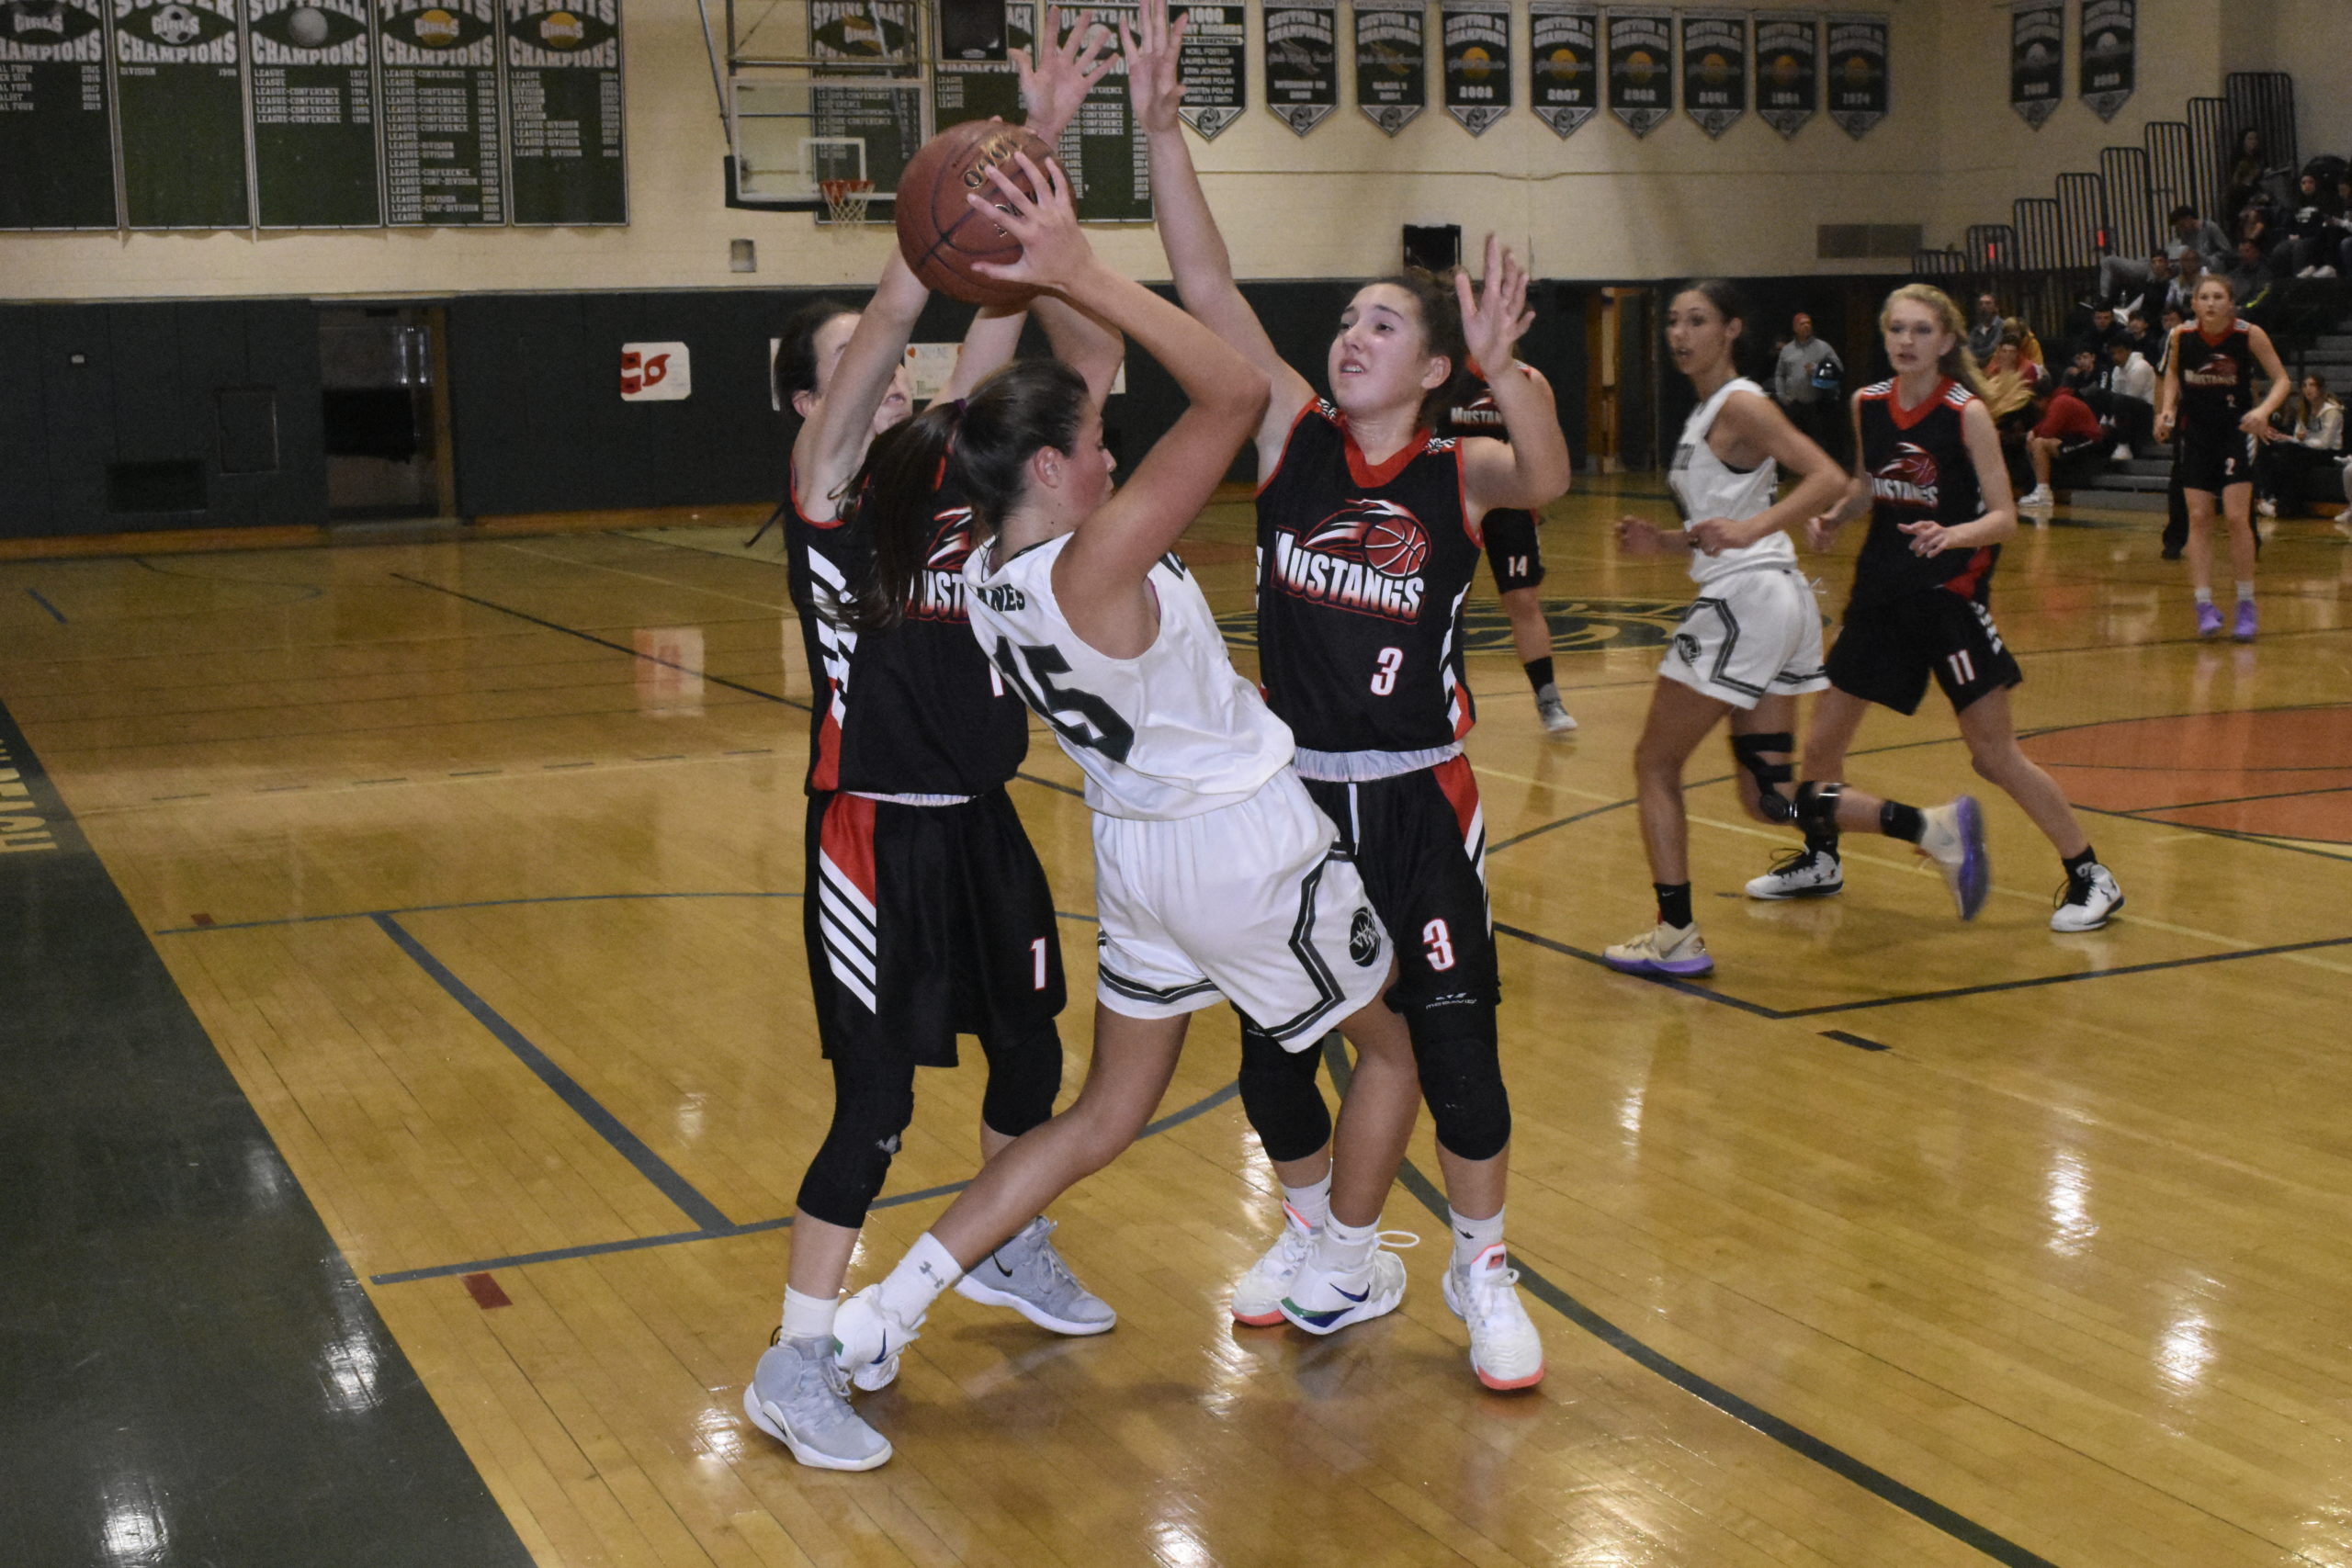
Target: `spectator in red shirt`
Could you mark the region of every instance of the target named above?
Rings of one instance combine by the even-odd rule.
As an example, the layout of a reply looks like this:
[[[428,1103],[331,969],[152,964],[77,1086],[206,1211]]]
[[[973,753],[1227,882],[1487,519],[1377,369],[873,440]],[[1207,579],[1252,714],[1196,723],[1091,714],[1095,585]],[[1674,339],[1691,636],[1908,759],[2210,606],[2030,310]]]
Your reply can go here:
[[[2086,467],[2095,471],[2110,440],[2094,412],[2070,386],[2061,385],[2052,391],[2026,445],[2037,485],[2018,502],[2019,506],[2044,510],[2055,504],[2052,488],[2053,470],[2062,464],[2070,473],[2070,481],[2082,476]]]

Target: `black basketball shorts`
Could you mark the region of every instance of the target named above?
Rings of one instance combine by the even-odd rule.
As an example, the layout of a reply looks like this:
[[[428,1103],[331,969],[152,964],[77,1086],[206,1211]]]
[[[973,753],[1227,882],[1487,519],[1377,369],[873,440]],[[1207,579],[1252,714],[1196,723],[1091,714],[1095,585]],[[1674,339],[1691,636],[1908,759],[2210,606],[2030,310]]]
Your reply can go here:
[[[1001,788],[956,806],[910,806],[843,793],[811,795],[808,807],[804,918],[811,992],[824,1055],[871,1045],[910,1055],[918,1066],[953,1066],[958,1033],[1016,1043],[1049,1027],[1066,1002],[1061,952],[1048,882],[1010,798]]]
[[[1829,682],[1836,689],[1908,716],[1915,713],[1932,674],[1957,713],[1993,691],[2021,684],[2022,672],[2002,640],[1985,605],[1943,588],[1931,588],[1866,604],[1849,604],[1826,664]]]
[[[1481,527],[1486,550],[1498,592],[1540,586],[1546,575],[1541,552],[1537,519],[1529,511],[1506,509],[1487,512]]]
[[[1354,863],[1374,911],[1390,933],[1400,974],[1386,997],[1398,1011],[1433,1013],[1455,1007],[1483,1010],[1489,1028],[1500,990],[1484,867],[1485,830],[1475,776],[1467,758],[1457,756],[1429,769],[1360,784],[1306,780],[1307,792],[1338,829],[1340,846]]]
[[[2175,467],[2182,489],[2201,491],[2218,496],[2229,486],[2255,482],[2255,438],[2233,427],[2225,435],[2202,437],[2195,431],[2184,432]]]

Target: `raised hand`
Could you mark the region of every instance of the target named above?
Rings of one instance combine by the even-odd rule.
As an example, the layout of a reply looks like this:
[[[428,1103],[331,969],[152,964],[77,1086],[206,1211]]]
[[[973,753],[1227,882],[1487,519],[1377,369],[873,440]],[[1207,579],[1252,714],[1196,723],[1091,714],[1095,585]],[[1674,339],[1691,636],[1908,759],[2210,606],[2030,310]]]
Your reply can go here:
[[[1466,273],[1456,273],[1454,281],[1466,346],[1489,386],[1512,364],[1516,344],[1532,323],[1534,314],[1526,308],[1528,276],[1513,252],[1502,245],[1491,231],[1486,241],[1482,282],[1476,293]]]
[[[1121,45],[1127,60],[1129,94],[1133,114],[1147,133],[1173,131],[1180,124],[1179,112],[1184,93],[1180,74],[1181,46],[1189,17],[1182,17],[1171,26],[1168,19],[1166,0],[1144,0],[1137,21],[1137,30],[1131,33],[1124,17],[1120,24]]]
[[[1068,182],[1058,164],[1049,158],[1042,170],[1023,152],[1013,157],[1036,196],[1026,195],[1001,166],[992,164],[984,169],[993,193],[969,193],[966,198],[972,208],[1022,243],[1023,255],[1016,262],[1005,264],[971,263],[972,271],[991,278],[1043,289],[1063,289],[1094,261],[1092,250],[1078,222]]]
[[[1017,70],[1027,128],[1051,146],[1057,143],[1090,91],[1110,67],[1111,60],[1106,51],[1112,38],[1111,30],[1090,11],[1073,13],[1066,9],[1055,12],[1053,27],[1062,31],[1059,43],[1041,46],[1034,62],[1030,51],[1017,48],[1010,52]]]

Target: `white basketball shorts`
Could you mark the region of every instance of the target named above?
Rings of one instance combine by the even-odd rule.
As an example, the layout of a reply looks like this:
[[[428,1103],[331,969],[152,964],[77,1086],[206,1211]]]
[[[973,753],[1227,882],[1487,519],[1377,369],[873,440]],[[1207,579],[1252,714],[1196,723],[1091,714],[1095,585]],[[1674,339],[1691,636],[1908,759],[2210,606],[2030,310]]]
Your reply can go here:
[[[1351,862],[1331,856],[1338,835],[1287,766],[1249,800],[1205,814],[1169,821],[1094,817],[1100,1005],[1129,1017],[1170,1018],[1227,1000],[1289,1050],[1303,1050],[1382,992],[1388,981],[1392,948]]]
[[[1751,710],[1767,694],[1795,694],[1826,689],[1820,615],[1811,587],[1799,572],[1786,568],[1768,567],[1736,571],[1701,585],[1701,591],[1674,634],[1659,673],[1736,707]]]

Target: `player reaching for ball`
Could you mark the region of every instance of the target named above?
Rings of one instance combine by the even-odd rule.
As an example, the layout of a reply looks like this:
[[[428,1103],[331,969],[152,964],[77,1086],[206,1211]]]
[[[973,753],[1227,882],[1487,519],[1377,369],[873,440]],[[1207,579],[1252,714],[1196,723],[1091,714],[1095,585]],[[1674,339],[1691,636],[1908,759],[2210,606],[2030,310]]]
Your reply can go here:
[[[992,674],[967,626],[960,564],[972,544],[970,509],[950,483],[926,498],[925,569],[908,583],[901,616],[862,632],[846,624],[842,603],[868,569],[872,539],[849,518],[844,494],[876,437],[910,417],[903,352],[929,295],[895,252],[865,310],[820,300],[788,321],[777,356],[777,390],[796,419],[786,538],[790,582],[813,681],[804,917],[811,994],[835,1092],[831,1122],[798,1189],[781,1328],[746,1391],[746,1414],[807,1465],[866,1470],[888,1460],[890,1445],[853,1410],[832,1359],[835,1304],[865,1219],[913,1111],[917,1066],[956,1065],[957,1033],[976,1034],[989,1063],[978,1141],[985,1159],[1051,1115],[1063,1066],[1055,1021],[1065,996],[1049,885],[1005,789],[1027,750],[1026,711]],[[1097,1334],[1114,1325],[1114,1312],[1078,1283],[1051,1245],[1052,1222],[1035,1215],[961,1289],[1062,1334]],[[1056,132],[1103,67],[1076,36],[1023,75],[1034,123]],[[1035,310],[1055,346],[1101,394],[1117,368],[1119,342],[1057,299]],[[1017,306],[976,319],[944,394],[954,400],[1012,356],[1025,316]]]
[[[1942,869],[1962,919],[1973,919],[1987,894],[1990,875],[1976,803],[1968,795],[1928,811],[1867,795],[1842,784],[1848,750],[1871,703],[1914,714],[1932,674],[1951,704],[1976,773],[2003,787],[2053,843],[2066,869],[2050,928],[2067,932],[2098,929],[2124,903],[2117,882],[2098,858],[2058,784],[2018,747],[2007,694],[2023,678],[1989,615],[1990,582],[2001,542],[2018,527],[2007,474],[1957,306],[1938,288],[1911,283],[1890,293],[1879,319],[1894,378],[1860,390],[1852,400],[1857,460],[1849,491],[1838,507],[1807,524],[1814,547],[1826,549],[1843,522],[1868,513],[1871,518],[1841,629],[1826,660],[1830,688],[1815,702],[1793,814],[1807,843],[1747,888],[1753,898],[1833,895],[1843,886],[1838,847],[1839,831],[1877,831],[1912,842]]]
[[[1484,828],[1475,777],[1461,743],[1475,719],[1464,656],[1464,604],[1480,558],[1479,523],[1491,508],[1538,509],[1567,490],[1571,464],[1548,385],[1514,355],[1528,325],[1526,276],[1513,254],[1487,240],[1483,289],[1415,272],[1362,287],[1343,311],[1328,352],[1329,400],[1282,358],[1235,282],[1227,252],[1193,169],[1179,114],[1182,25],[1169,26],[1164,0],[1145,0],[1138,37],[1123,34],[1136,117],[1147,132],[1157,220],[1182,302],[1245,355],[1272,397],[1258,430],[1259,649],[1267,704],[1296,732],[1298,770],[1313,799],[1333,818],[1398,953],[1402,976],[1392,998],[1409,1024],[1421,1084],[1434,1117],[1454,1244],[1443,1297],[1469,1325],[1472,1369],[1491,1388],[1526,1387],[1543,1377],[1543,1344],[1516,1292],[1502,1237],[1510,1122],[1498,1045],[1498,978],[1484,875]],[[1323,1229],[1331,1126],[1309,1055],[1287,1054],[1245,1019],[1240,1081],[1245,1107],[1285,1190],[1283,1232],[1235,1289],[1231,1312],[1244,1324],[1278,1322],[1295,1273]],[[1510,438],[1432,439],[1428,427],[1474,355]]]
[[[1360,1066],[1339,1126],[1331,1228],[1289,1288],[1294,1319],[1320,1333],[1393,1310],[1404,1292],[1402,1263],[1377,1245],[1376,1224],[1418,1110],[1409,1039],[1382,998],[1393,960],[1354,871],[1291,768],[1292,735],[1231,664],[1202,590],[1170,550],[1203,507],[1264,408],[1264,382],[1204,324],[1100,263],[1080,231],[1062,172],[1017,154],[1011,170],[985,168],[997,220],[1023,248],[1019,261],[981,273],[1057,294],[1126,333],[1171,374],[1190,405],[1115,494],[1098,409],[1079,376],[1055,361],[1017,361],[984,381],[964,403],[939,405],[875,446],[858,514],[876,540],[876,570],[854,617],[870,626],[893,615],[923,562],[931,492],[943,466],[969,500],[979,540],[964,567],[973,634],[1084,773],[1093,825],[1100,953],[1093,1059],[1076,1102],[997,1155],[884,1280],[844,1302],[834,1324],[841,1366],[868,1384],[888,1380],[936,1297],[1070,1185],[1114,1158],[1137,1136],[1171,1079],[1192,1011],[1227,998],[1283,1047],[1307,1052],[1334,1023],[1360,1050]]]

